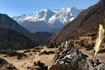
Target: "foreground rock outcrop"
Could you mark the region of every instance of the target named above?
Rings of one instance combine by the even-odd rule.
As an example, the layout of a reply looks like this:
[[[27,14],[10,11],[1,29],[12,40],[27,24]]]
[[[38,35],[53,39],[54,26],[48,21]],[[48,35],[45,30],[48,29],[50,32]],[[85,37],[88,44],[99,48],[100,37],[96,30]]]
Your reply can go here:
[[[71,41],[66,41],[66,42],[62,44],[61,48],[57,55],[55,56],[54,61],[54,65],[49,69],[52,70],[105,70],[105,63],[99,62],[99,60],[98,59],[94,61],[94,60],[87,58],[89,57],[78,50],[74,47]]]

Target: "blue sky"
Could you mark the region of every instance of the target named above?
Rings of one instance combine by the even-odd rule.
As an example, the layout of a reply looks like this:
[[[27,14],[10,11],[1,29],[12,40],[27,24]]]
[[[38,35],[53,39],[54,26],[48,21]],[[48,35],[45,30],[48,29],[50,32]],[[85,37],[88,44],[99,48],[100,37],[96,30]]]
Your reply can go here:
[[[73,7],[77,7],[79,9],[85,9],[92,5],[97,3],[99,0],[0,0],[0,13],[8,14],[8,15],[12,17],[15,16],[19,16],[24,14],[31,13],[37,10],[44,9],[58,9],[70,7],[72,6]]]

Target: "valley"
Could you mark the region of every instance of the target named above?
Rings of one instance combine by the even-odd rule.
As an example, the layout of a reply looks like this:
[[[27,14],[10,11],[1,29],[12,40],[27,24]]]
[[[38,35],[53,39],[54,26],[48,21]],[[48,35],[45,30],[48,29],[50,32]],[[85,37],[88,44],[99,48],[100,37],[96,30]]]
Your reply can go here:
[[[54,60],[55,56],[59,51],[60,47],[60,44],[59,47],[53,47],[53,48],[46,46],[38,46],[34,48],[25,50],[17,50],[12,52],[13,51],[2,51],[0,53],[0,58],[4,59],[5,60],[10,64],[14,65],[18,70],[30,70],[35,69],[37,70],[41,68],[40,67],[40,66],[34,64],[36,63],[40,61],[40,62],[46,64],[44,65],[48,67],[48,68],[47,70],[54,64]],[[83,53],[83,54],[88,55],[89,58],[93,60],[93,57],[94,53],[93,49],[94,45],[90,42],[94,42],[95,40],[96,39],[92,40],[93,37],[91,36],[81,36],[83,37],[79,37],[77,41],[76,39],[71,41],[74,41],[72,42],[77,49]],[[105,62],[105,58],[104,60],[105,54],[104,56],[105,50],[104,52],[105,48],[104,46],[97,55],[97,59],[101,62]],[[21,56],[17,54],[14,55],[14,54],[13,52],[16,52],[21,54],[25,54],[27,56],[22,55],[24,56]],[[11,52],[11,54],[13,54],[14,56],[11,55],[12,56],[8,56],[10,55],[9,53]],[[8,54],[4,53],[7,52]],[[41,70],[45,70],[43,69],[41,69]],[[105,44],[105,42],[104,44],[103,47]],[[86,47],[87,46],[89,47]]]
[[[35,12],[26,14],[24,15],[12,17],[12,18],[6,14],[4,14],[0,13],[0,70],[105,70],[105,35],[105,18],[104,20],[105,14],[105,0],[98,0],[100,1],[86,9],[79,9],[75,7],[71,7],[59,9],[44,9],[36,10]]]

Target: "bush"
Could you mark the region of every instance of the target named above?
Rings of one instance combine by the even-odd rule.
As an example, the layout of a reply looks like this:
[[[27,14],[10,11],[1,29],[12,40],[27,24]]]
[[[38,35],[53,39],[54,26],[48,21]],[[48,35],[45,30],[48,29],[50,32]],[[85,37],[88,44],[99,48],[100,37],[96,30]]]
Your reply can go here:
[[[77,68],[75,67],[70,66],[72,65],[66,64],[55,64],[57,65],[53,65],[49,70],[77,70]]]
[[[86,47],[85,45],[86,50],[90,50],[93,49],[94,45],[95,47],[95,43],[93,41],[92,43],[87,45]]]
[[[8,68],[8,70],[16,70],[16,67],[11,64],[10,64]]]
[[[5,56],[13,57],[17,56],[17,59],[23,59],[21,58],[28,56],[26,54],[17,52],[15,51],[3,51],[0,53],[5,54],[7,55]]]
[[[43,54],[47,55],[51,54],[55,54],[55,52],[53,51],[48,51],[50,52],[44,51],[38,55],[43,55]]]
[[[49,67],[45,66],[45,64],[39,61],[36,63],[35,61],[34,64],[35,66],[39,66],[41,68],[38,70],[48,70],[48,68]]]
[[[32,52],[31,51],[31,50],[25,50],[24,53]]]
[[[40,50],[34,49],[33,48],[32,52],[40,52]]]

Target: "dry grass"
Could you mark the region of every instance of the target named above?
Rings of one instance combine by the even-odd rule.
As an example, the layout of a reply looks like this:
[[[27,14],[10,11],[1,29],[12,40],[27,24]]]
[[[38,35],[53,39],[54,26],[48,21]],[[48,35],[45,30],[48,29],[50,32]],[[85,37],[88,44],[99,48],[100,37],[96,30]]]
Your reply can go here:
[[[43,49],[39,49],[35,48],[37,49],[33,48],[35,49],[29,49],[31,50],[24,54],[27,54],[27,57],[25,57],[20,60],[18,60],[16,56],[12,57],[7,56],[9,57],[5,57],[4,58],[5,54],[0,54],[0,57],[4,59],[9,63],[13,64],[17,69],[22,70],[27,70],[27,67],[32,67],[34,64],[34,62],[40,61],[44,63],[46,65],[50,67],[53,61],[53,59],[55,55],[56,54],[48,54],[50,55],[45,54],[39,55],[41,53],[45,51],[49,52],[52,51],[56,52],[57,50],[57,48],[48,48],[45,46],[43,46]],[[16,52],[23,53],[25,53],[23,52],[28,50],[26,50],[19,50]],[[36,49],[40,51],[40,52],[35,51],[37,52],[33,52],[33,50],[37,50]],[[37,67],[37,66],[36,65],[36,67]]]

